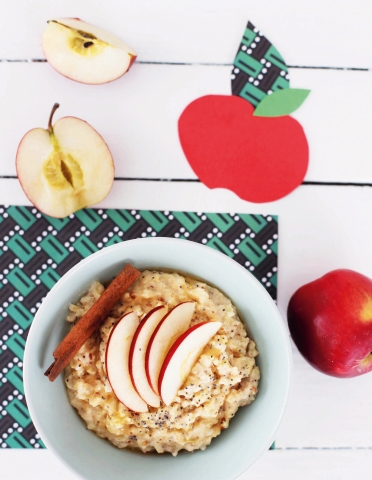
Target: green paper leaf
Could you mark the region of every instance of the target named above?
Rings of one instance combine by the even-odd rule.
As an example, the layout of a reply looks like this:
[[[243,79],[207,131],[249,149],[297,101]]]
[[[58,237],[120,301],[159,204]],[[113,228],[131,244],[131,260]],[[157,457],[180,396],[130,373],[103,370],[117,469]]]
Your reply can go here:
[[[277,91],[263,98],[261,102],[257,106],[254,112],[254,116],[269,117],[275,117],[289,115],[300,107],[310,93],[310,90],[300,89],[286,89]]]

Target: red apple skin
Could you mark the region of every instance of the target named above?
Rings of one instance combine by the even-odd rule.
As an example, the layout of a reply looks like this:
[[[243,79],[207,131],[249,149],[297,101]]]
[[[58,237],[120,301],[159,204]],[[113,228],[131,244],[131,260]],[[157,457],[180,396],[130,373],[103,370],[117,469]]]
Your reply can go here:
[[[191,167],[200,180],[209,188],[225,188],[231,190],[244,200],[256,203],[272,202],[288,194],[302,183],[308,167],[309,151],[307,140],[302,127],[295,119],[287,115],[279,117],[259,117],[253,115],[254,109],[249,102],[238,96],[208,95],[199,98],[189,104],[179,118],[178,127],[181,146]]]
[[[131,55],[131,58],[130,63],[128,67],[128,69],[126,73],[128,72],[133,64],[136,60],[137,59],[137,55]]]
[[[363,275],[351,270],[339,269],[330,272],[318,279],[299,288],[290,299],[287,312],[289,328],[293,339],[300,352],[311,365],[323,373],[340,378],[354,377],[372,371],[372,280]]]

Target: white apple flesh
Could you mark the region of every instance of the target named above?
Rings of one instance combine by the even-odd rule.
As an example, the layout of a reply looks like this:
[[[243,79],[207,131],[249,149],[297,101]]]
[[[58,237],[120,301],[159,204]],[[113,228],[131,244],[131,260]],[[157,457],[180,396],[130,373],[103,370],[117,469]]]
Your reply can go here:
[[[147,405],[137,392],[132,383],[129,371],[129,353],[132,340],[139,323],[138,315],[134,312],[130,312],[122,317],[122,319],[113,327],[108,340],[106,352],[106,370],[111,387],[118,399],[122,403],[128,408],[136,412],[148,412]]]
[[[222,324],[221,322],[203,322],[190,328],[178,338],[169,351],[163,363],[159,377],[159,390],[161,398],[165,405],[169,406],[172,402],[180,389],[211,338],[217,333]]]
[[[38,128],[32,129],[23,137],[18,148],[16,159],[16,166],[19,181],[25,193],[31,202],[41,211],[49,216],[63,218],[82,208],[98,203],[106,197],[112,187],[114,176],[114,165],[110,151],[104,140],[93,127],[83,120],[73,117],[65,117],[60,119],[52,126],[53,114],[59,105],[55,103],[50,116],[48,129]]]
[[[87,84],[102,84],[115,80],[127,72],[136,58],[136,53],[127,45],[116,36],[100,28],[75,18],[60,18],[50,20],[42,36],[42,47],[47,60],[53,68],[63,75],[73,80]]]
[[[164,317],[155,330],[151,338],[147,349],[145,362],[146,364],[146,373],[149,384],[155,393],[159,395],[158,384],[158,378],[165,358],[172,345],[177,339],[181,335],[188,329],[195,309],[195,302],[184,302],[176,306]]]
[[[143,319],[140,323],[135,333],[131,346],[129,357],[129,369],[132,381],[137,391],[147,404],[153,407],[160,407],[160,398],[151,388],[147,378],[145,362],[147,348],[154,331],[167,312],[167,308],[164,306],[158,306],[150,311]]]

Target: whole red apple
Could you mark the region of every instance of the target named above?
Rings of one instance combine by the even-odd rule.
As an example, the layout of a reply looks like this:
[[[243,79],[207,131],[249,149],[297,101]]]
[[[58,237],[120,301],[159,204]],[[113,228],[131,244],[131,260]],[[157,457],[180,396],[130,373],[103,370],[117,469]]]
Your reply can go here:
[[[208,95],[199,98],[189,104],[180,116],[178,126],[181,145],[186,157],[195,173],[204,184],[210,188],[224,188],[232,190],[242,199],[257,203],[274,201],[288,194],[302,183],[308,166],[309,151],[307,140],[302,127],[296,120],[288,115],[277,117],[266,117],[254,116],[254,107],[243,98],[233,95]]]
[[[372,280],[361,274],[350,270],[341,269],[332,271],[320,278],[299,288],[292,297],[288,306],[288,324],[293,339],[300,352],[311,365],[322,372],[337,377],[351,377],[363,374],[372,370]]]

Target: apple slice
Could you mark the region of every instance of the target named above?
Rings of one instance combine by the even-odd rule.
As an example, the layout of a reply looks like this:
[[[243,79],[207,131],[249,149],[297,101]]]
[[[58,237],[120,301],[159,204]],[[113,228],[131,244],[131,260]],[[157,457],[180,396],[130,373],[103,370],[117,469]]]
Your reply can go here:
[[[155,330],[151,338],[147,349],[145,362],[146,366],[146,373],[149,384],[155,393],[159,395],[158,384],[159,374],[165,358],[171,347],[178,337],[188,329],[195,309],[195,302],[185,302],[177,305],[164,317]]]
[[[172,403],[178,391],[184,383],[194,365],[200,356],[205,347],[213,336],[217,333],[222,324],[221,322],[203,322],[190,328],[178,338],[169,351],[163,363],[159,377],[159,391],[163,402],[168,406]]]
[[[127,72],[136,58],[136,53],[127,45],[117,37],[102,29],[75,18],[60,18],[49,21],[42,37],[42,47],[47,60],[53,68],[63,75],[73,80],[87,84],[102,84],[115,80]]]
[[[149,342],[154,331],[167,312],[167,308],[164,306],[158,306],[150,311],[143,319],[140,323],[134,335],[129,354],[129,369],[132,381],[133,384],[139,394],[149,406],[158,407],[160,406],[160,399],[151,388],[147,379],[145,364],[146,353]]]
[[[122,403],[128,408],[136,412],[148,412],[147,405],[137,392],[132,383],[129,371],[129,354],[130,348],[134,334],[138,326],[139,322],[138,315],[134,312],[130,312],[122,317],[113,328],[109,337],[106,350],[106,370],[111,387],[118,399]]]
[[[86,122],[74,117],[65,117],[59,120],[52,126],[53,113],[60,106],[55,103],[49,119],[48,129],[36,128],[31,130],[23,137],[18,148],[16,159],[17,174],[21,185],[29,200],[41,211],[49,216],[61,218],[67,216],[80,209],[97,203],[104,199],[112,187],[114,176],[114,165],[110,151],[102,137]]]

